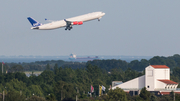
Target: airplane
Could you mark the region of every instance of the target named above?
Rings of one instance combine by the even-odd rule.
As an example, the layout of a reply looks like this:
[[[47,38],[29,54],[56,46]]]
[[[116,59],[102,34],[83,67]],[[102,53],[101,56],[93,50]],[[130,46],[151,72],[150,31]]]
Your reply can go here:
[[[49,30],[58,28],[65,27],[65,30],[70,30],[74,27],[71,26],[76,25],[82,25],[84,22],[92,20],[98,19],[99,22],[103,15],[104,17],[105,13],[101,12],[93,12],[91,13],[90,13],[74,17],[62,20],[51,22],[52,23],[43,24],[37,21],[31,17],[27,17],[27,18],[31,24],[32,26],[31,30],[32,29],[45,30]],[[47,20],[46,18],[45,20]]]

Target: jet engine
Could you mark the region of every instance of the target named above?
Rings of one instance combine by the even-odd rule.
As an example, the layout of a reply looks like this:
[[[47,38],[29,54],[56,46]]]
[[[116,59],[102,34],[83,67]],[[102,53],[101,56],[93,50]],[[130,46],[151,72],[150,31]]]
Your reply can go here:
[[[82,25],[83,23],[83,21],[80,21],[79,23],[78,21],[78,25]]]
[[[79,23],[76,21],[71,23],[74,25],[77,25]]]
[[[83,21],[79,21],[78,23],[78,21],[74,21],[73,23],[72,21],[72,25],[82,25],[83,23]]]

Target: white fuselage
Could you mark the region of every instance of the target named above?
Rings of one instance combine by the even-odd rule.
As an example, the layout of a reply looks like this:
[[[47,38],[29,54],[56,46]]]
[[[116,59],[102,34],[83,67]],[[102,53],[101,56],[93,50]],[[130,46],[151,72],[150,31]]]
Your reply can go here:
[[[101,17],[105,15],[105,13],[101,12],[92,12],[94,13],[89,13],[87,14],[74,17],[66,19],[68,21],[72,21],[70,22],[77,21],[83,21],[84,22],[96,19],[100,19]],[[64,27],[66,27],[66,22],[63,20],[59,20],[61,21],[57,21],[41,25],[42,26],[38,26],[40,30],[46,30],[59,28]],[[36,28],[34,27],[30,28],[32,29]]]

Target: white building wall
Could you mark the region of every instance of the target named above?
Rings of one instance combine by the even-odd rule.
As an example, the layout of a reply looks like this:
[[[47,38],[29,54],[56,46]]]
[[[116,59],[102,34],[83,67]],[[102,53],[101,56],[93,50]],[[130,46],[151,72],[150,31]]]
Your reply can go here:
[[[154,91],[155,85],[155,81],[154,74],[155,76],[154,72],[154,68],[151,66],[149,66],[145,68],[145,87],[146,87],[148,91]]]
[[[155,71],[155,79],[168,79],[169,81],[170,77],[169,74],[170,76],[170,72],[169,68],[163,69],[165,68],[161,69],[157,69],[153,70]]]
[[[170,75],[170,71],[169,68],[164,68],[160,69],[155,69],[154,72],[155,70],[154,75],[155,79],[154,77],[155,81],[155,88],[156,88],[160,87],[157,85],[159,85],[159,81],[157,80],[164,80],[165,79],[170,80],[170,76],[168,75]]]
[[[145,75],[139,77],[126,82],[116,86],[112,87],[112,89],[116,89],[116,87],[118,87],[124,89],[140,89],[144,87],[145,87]]]
[[[165,89],[165,88],[167,84],[166,84],[162,82],[157,80],[156,83],[155,91],[156,90],[161,89]]]

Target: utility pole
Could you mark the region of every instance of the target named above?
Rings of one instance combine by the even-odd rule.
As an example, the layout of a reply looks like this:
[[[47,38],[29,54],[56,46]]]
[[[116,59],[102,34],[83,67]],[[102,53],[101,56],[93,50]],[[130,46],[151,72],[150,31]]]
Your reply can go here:
[[[62,101],[62,89],[61,91],[61,101]]]
[[[79,91],[77,87],[76,86],[77,92],[78,94],[79,92]],[[76,95],[76,101],[78,100],[77,93]]]
[[[62,95],[63,91],[63,88],[64,84],[62,85],[61,96],[61,101],[63,100],[63,93]]]
[[[174,101],[175,101],[175,91],[173,95],[174,95]]]
[[[22,90],[20,90],[20,97],[22,94]]]
[[[4,101],[5,98],[4,93],[4,89],[3,91],[3,101]]]

